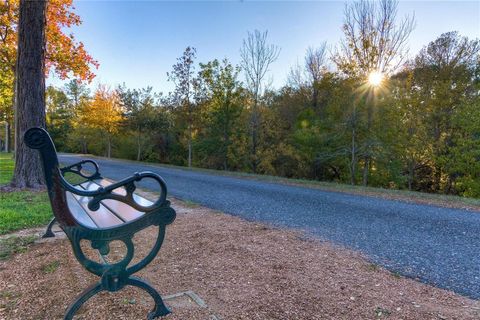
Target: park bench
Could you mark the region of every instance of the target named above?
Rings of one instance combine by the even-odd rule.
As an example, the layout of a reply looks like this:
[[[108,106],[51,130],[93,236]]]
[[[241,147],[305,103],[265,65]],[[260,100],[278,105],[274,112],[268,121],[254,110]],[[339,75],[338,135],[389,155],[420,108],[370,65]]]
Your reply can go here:
[[[46,234],[52,236],[51,227],[56,221],[69,239],[75,256],[82,266],[90,272],[100,277],[99,281],[86,288],[68,308],[64,319],[72,319],[78,309],[91,297],[102,291],[116,292],[128,285],[143,289],[154,299],[155,307],[148,315],[148,320],[171,313],[158,292],[147,282],[133,275],[146,266],[155,258],[164,240],[166,226],[174,221],[176,214],[166,199],[167,189],[165,182],[160,176],[152,172],[140,172],[115,183],[111,183],[101,177],[98,166],[93,160],[86,160],[60,169],[54,144],[47,131],[41,128],[31,128],[24,134],[24,141],[28,147],[39,150],[49,197],[55,219],[50,222]],[[150,226],[158,227],[157,238],[150,252],[138,262],[132,263],[135,246],[132,238],[136,233]],[[158,184],[161,191],[158,198],[154,203],[134,193],[139,182],[144,179],[154,179]],[[110,246],[113,241],[120,241],[126,246],[126,252],[120,261],[108,262],[106,258],[110,251]],[[88,240],[92,248],[98,251],[102,259],[95,261],[86,256],[81,247],[81,240]],[[76,174],[86,181],[73,186],[63,177],[68,172]],[[82,166],[88,163],[93,164],[95,169],[93,173],[82,173]]]

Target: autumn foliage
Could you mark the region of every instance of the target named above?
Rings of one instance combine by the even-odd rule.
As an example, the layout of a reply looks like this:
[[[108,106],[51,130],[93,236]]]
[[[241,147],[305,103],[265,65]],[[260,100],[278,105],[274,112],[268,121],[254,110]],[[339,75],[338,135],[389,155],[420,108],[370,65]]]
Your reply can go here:
[[[65,32],[69,27],[81,25],[81,19],[74,11],[72,0],[50,0],[47,5],[46,20],[46,55],[45,67],[46,77],[53,71],[60,79],[74,78],[80,81],[91,82],[95,76],[93,70],[98,68],[99,64],[86,50],[83,43],[76,40],[75,36]],[[11,140],[11,134],[13,126],[13,112],[14,82],[16,69],[18,16],[20,0],[1,0],[0,5],[0,120],[6,120],[8,131],[7,140]]]
[[[77,110],[77,127],[81,126],[96,131],[100,134],[106,148],[105,156],[109,157],[111,156],[112,144],[112,138],[118,131],[123,117],[117,93],[115,91],[109,90],[105,85],[99,85],[95,92],[93,99],[88,103],[85,104]]]
[[[96,75],[91,71],[92,67],[98,68],[98,63],[86,50],[83,43],[76,40],[73,34],[65,34],[62,29],[80,25],[81,21],[80,17],[73,12],[74,8],[71,0],[49,0],[47,10],[47,24],[46,33],[47,37],[46,70],[48,73],[52,68],[59,75],[61,79],[66,79],[71,75],[78,79],[90,82]]]
[[[50,71],[54,70],[60,78],[65,79],[70,76],[72,76],[80,80],[91,81],[95,76],[91,68],[98,68],[98,63],[86,50],[83,43],[76,40],[73,34],[66,34],[64,30],[73,26],[77,26],[81,24],[81,18],[73,12],[74,8],[72,0],[49,0],[47,6],[46,45],[46,68],[47,76]],[[0,60],[2,68],[7,67],[14,71],[16,59],[16,38],[19,4],[19,0],[7,0],[0,2]]]

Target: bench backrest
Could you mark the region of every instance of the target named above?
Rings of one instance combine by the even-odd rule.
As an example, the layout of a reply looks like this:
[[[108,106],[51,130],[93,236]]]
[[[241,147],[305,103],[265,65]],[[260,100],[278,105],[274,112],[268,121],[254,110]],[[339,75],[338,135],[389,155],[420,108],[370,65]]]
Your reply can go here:
[[[59,166],[58,158],[54,144],[50,136],[46,130],[42,128],[35,127],[26,131],[24,135],[24,143],[30,148],[39,150],[46,183],[53,213],[60,225],[65,226],[75,226],[77,223],[70,211],[67,204],[66,192],[62,185],[61,181],[63,178]]]

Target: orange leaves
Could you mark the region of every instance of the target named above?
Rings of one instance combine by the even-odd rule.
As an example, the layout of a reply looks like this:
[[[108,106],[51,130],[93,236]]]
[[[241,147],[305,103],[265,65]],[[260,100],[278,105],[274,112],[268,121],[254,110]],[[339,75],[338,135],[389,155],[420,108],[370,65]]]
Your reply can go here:
[[[80,17],[73,12],[74,8],[71,0],[49,0],[47,10],[47,21],[46,38],[47,36],[46,70],[47,74],[53,67],[61,79],[67,79],[71,73],[76,78],[90,82],[96,75],[91,71],[91,67],[98,68],[99,65],[85,49],[82,42],[77,42],[73,34],[65,34],[61,29],[82,24]]]
[[[76,40],[73,34],[66,34],[64,30],[73,26],[77,26],[81,24],[81,20],[79,16],[73,12],[75,8],[74,7],[71,0],[49,0],[47,7],[46,48],[46,75],[53,69],[62,80],[72,76],[80,80],[90,82],[95,76],[91,69],[98,68],[99,64],[86,50],[83,43]],[[13,71],[15,67],[16,55],[16,31],[18,19],[19,0],[2,0],[0,3],[0,61],[2,66],[7,66]]]

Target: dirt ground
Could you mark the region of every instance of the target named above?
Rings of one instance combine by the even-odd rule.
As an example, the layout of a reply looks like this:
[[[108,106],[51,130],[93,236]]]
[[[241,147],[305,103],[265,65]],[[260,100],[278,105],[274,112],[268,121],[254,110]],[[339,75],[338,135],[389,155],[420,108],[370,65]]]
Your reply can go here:
[[[173,300],[168,303],[174,312],[166,319],[216,319],[247,319],[476,319],[480,319],[480,302],[392,274],[370,263],[357,253],[323,242],[310,240],[295,232],[276,229],[203,208],[173,201],[173,206],[177,211],[177,220],[168,227],[166,239],[158,257],[146,268],[137,274],[147,280],[165,296],[190,290],[199,295],[209,307],[203,308],[191,303]],[[57,240],[33,245],[26,252],[17,254],[8,260],[0,262],[0,319],[62,319],[68,304],[89,284],[97,278],[84,270],[74,258],[68,240]],[[103,293],[90,300],[78,313],[78,319],[145,319],[153,304],[150,298],[140,290],[127,288],[115,293]],[[137,252],[144,255],[148,252],[156,235],[153,227],[136,236]],[[122,251],[119,246],[111,255],[119,255]]]

